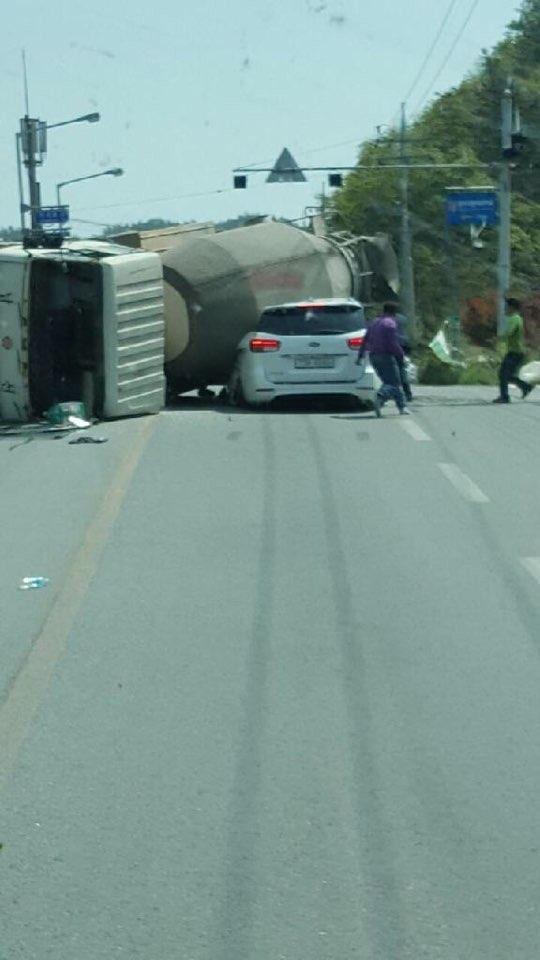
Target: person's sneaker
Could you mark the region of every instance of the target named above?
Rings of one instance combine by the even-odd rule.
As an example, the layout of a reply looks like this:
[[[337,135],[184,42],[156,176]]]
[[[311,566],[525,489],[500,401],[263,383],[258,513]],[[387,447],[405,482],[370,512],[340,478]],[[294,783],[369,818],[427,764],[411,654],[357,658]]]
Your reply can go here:
[[[411,415],[411,411],[406,407],[404,407],[399,410],[400,415]]]
[[[531,392],[534,388],[534,385],[530,384],[526,384],[522,389],[522,398],[525,399]]]
[[[492,402],[492,403],[497,404],[507,404],[511,403],[510,398],[496,397]]]

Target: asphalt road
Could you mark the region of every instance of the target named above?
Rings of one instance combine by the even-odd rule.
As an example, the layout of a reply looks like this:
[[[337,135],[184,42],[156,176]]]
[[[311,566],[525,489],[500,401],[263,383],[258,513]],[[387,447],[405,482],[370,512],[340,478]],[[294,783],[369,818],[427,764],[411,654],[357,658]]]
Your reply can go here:
[[[382,421],[347,410],[297,408],[260,414],[229,412],[188,403],[158,417],[94,427],[109,443],[74,446],[65,441],[0,439],[0,515],[2,524],[0,762],[0,870],[2,897],[0,960],[389,960],[537,960],[540,940],[540,443],[540,397],[493,408],[485,389],[425,388],[410,419],[388,413]],[[21,576],[49,575],[50,586],[27,593],[16,589]]]

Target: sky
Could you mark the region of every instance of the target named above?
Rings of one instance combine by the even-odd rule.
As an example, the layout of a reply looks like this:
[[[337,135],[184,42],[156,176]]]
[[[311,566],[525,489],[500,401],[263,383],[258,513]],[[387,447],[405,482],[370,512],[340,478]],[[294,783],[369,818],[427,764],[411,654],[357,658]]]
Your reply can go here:
[[[265,184],[266,174],[251,174],[245,192],[232,189],[232,169],[244,166],[271,166],[285,145],[301,166],[354,165],[361,141],[375,137],[376,127],[393,123],[438,33],[440,37],[406,105],[411,117],[437,93],[454,86],[477,65],[482,50],[497,44],[520,5],[514,0],[342,0],[154,0],[91,0],[16,0],[3,23],[0,98],[0,226],[16,225],[19,221],[14,135],[25,112],[21,49],[26,51],[30,115],[51,124],[98,110],[102,117],[98,124],[79,123],[49,131],[47,158],[39,172],[43,204],[55,203],[55,183],[117,167],[125,169],[123,177],[106,176],[65,187],[64,198],[70,206],[74,230],[82,236],[100,232],[101,225],[159,217],[177,222],[225,219],[247,213],[301,218],[306,207],[317,202],[326,174],[309,172],[307,184]]]

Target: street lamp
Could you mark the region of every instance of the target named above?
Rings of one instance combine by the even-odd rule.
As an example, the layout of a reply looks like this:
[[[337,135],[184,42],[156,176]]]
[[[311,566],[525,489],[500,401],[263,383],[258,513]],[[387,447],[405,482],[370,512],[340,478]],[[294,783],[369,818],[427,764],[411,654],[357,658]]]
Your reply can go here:
[[[30,209],[31,226],[34,231],[37,225],[36,215],[41,205],[40,188],[36,178],[36,167],[42,163],[47,151],[47,130],[75,123],[84,122],[94,123],[100,121],[100,114],[96,111],[72,119],[51,124],[32,118],[27,115],[21,119],[20,130],[16,135],[16,142],[21,218],[21,226],[24,232],[25,226],[25,211]],[[21,159],[27,168],[29,189],[29,205],[24,204],[22,181]]]
[[[112,176],[117,177],[122,176],[124,172],[122,168],[112,168],[92,175],[88,175],[71,179],[57,183],[56,187],[57,199],[57,205],[61,207],[61,194],[60,192],[61,188],[69,184],[97,178],[104,176]]]
[[[47,124],[45,128],[50,129],[75,123],[82,122],[87,122],[92,123],[99,122],[100,118],[100,112],[95,112],[93,113],[89,113],[67,121],[58,122],[53,124]]]

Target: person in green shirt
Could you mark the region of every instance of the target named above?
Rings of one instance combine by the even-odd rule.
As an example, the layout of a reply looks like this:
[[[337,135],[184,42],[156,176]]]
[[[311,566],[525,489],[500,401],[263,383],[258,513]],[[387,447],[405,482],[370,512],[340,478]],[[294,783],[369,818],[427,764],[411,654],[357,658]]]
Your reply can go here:
[[[523,363],[525,356],[524,327],[520,301],[514,298],[507,298],[505,302],[506,306],[506,330],[499,336],[507,348],[499,370],[499,377],[500,391],[499,396],[492,402],[510,404],[509,387],[510,382],[516,385],[521,389],[523,399],[531,392],[533,386],[528,384],[517,376],[517,372]]]

